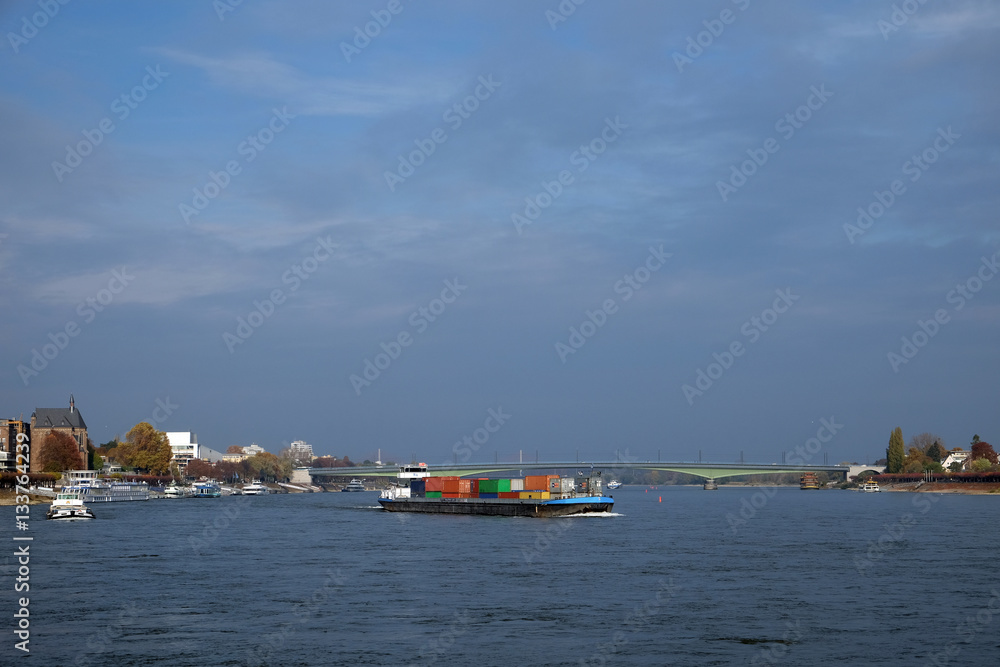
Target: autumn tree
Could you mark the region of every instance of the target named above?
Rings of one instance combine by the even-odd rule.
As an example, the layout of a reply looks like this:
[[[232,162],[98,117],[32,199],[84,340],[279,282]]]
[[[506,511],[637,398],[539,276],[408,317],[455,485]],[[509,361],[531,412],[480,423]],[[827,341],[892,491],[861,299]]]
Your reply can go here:
[[[994,466],[998,464],[998,454],[988,442],[980,441],[977,440],[972,446],[971,453],[971,458],[973,462],[979,459],[986,459]]]
[[[165,433],[157,430],[147,422],[140,422],[127,433],[125,441],[118,446],[119,451],[118,458],[122,465],[141,470],[157,475],[168,474],[172,451]]]
[[[83,463],[79,450],[79,445],[73,437],[63,432],[57,432],[51,429],[42,442],[40,456],[41,468],[43,472],[61,472],[65,470],[81,469]]]
[[[904,465],[904,442],[901,427],[896,427],[892,432],[886,452],[887,464],[887,473],[897,473],[902,472]]]
[[[199,459],[191,459],[187,464],[185,471],[185,474],[194,478],[207,477],[211,478],[215,476],[215,469],[212,463],[210,462]]]
[[[243,447],[238,445],[230,445],[227,449],[226,454],[243,454]]]

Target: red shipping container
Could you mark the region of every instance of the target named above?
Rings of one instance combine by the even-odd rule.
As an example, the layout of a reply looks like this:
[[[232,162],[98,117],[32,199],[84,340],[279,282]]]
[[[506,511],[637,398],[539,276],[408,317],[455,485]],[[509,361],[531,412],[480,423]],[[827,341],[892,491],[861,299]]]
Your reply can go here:
[[[464,479],[459,479],[459,492],[467,494],[472,492],[471,486],[472,480]]]
[[[498,495],[499,498],[507,498],[518,499],[520,496],[520,492],[499,492]]]
[[[453,492],[443,492],[442,494],[442,498],[458,498],[462,495],[456,492],[452,493]]]
[[[460,480],[457,478],[443,478],[443,491],[449,493],[460,493]]]
[[[425,491],[443,491],[444,489],[443,483],[444,478],[440,477],[427,477],[426,480]]]

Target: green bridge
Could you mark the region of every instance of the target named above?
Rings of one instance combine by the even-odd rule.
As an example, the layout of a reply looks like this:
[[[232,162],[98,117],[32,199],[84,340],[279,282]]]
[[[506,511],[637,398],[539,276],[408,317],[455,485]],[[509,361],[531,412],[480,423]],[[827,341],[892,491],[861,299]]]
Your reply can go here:
[[[826,472],[845,480],[852,467],[845,465],[802,465],[735,463],[608,461],[580,462],[536,462],[448,464],[428,465],[427,470],[429,476],[477,476],[516,472],[520,476],[526,471],[549,470],[588,471],[592,469],[604,471],[606,476],[617,471],[635,469],[665,471],[683,473],[706,479],[717,479],[742,475],[779,474],[783,473]],[[347,468],[309,468],[309,475],[319,482],[324,477],[396,477],[399,466],[356,466]]]

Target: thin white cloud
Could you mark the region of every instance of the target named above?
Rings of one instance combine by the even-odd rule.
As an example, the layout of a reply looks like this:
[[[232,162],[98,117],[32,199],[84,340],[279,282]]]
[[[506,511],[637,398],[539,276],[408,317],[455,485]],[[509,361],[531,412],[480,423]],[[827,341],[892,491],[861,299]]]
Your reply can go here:
[[[295,113],[323,116],[371,116],[404,109],[418,104],[447,99],[455,93],[455,88],[435,80],[426,79],[403,82],[375,82],[327,76],[312,76],[292,66],[279,62],[267,54],[245,54],[226,57],[211,57],[170,49],[158,49],[157,52],[179,63],[196,67],[204,71],[212,82],[219,87],[261,97],[273,98],[292,107]]]

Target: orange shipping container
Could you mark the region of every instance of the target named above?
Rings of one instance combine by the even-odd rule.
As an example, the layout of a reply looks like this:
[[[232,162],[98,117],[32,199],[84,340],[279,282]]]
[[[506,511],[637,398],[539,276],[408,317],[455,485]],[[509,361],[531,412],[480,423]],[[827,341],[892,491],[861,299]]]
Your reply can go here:
[[[472,480],[464,479],[459,479],[459,492],[467,494],[472,492],[471,484]]]
[[[460,480],[456,478],[454,479],[445,478],[443,481],[443,491],[447,493],[460,493]]]
[[[462,495],[456,492],[447,492],[447,491],[442,493],[442,498],[458,498]]]
[[[444,478],[440,477],[427,477],[425,484],[425,491],[444,491],[443,480]]]
[[[527,476],[524,478],[525,486],[525,490],[546,490],[549,488],[547,478],[546,476]]]

